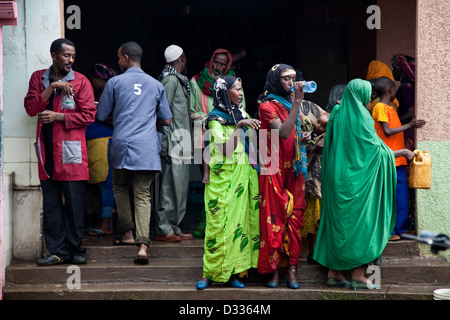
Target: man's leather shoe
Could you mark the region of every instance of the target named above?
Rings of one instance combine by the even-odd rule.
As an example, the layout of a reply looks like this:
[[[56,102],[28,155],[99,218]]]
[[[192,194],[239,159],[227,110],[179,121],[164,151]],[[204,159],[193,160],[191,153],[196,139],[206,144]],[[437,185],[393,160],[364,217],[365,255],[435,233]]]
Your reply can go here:
[[[181,237],[178,236],[174,234],[160,235],[156,234],[154,239],[157,241],[175,242],[181,241]]]
[[[83,255],[77,255],[73,257],[72,262],[72,263],[77,264],[86,264],[87,262],[87,260],[85,256]]]
[[[178,236],[182,239],[180,240],[186,240],[191,239],[193,238],[193,234],[189,233],[180,233],[176,235]]]
[[[59,257],[55,255],[51,254],[44,258],[41,258],[37,260],[37,264],[40,266],[48,266],[52,265],[65,263],[65,261]]]

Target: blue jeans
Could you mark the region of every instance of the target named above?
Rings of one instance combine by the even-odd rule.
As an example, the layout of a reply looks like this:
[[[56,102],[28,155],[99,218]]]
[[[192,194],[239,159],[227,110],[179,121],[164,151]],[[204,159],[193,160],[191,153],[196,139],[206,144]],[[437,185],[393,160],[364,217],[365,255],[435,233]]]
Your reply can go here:
[[[396,201],[397,219],[395,227],[392,234],[396,234],[398,235],[408,230],[409,218],[409,213],[408,184],[407,179],[406,166],[396,166],[397,174]]]
[[[112,178],[112,170],[110,166],[108,175],[106,180],[97,184],[100,190],[101,198],[101,210],[99,214],[99,219],[110,218],[112,218],[112,214],[115,202],[113,191]]]

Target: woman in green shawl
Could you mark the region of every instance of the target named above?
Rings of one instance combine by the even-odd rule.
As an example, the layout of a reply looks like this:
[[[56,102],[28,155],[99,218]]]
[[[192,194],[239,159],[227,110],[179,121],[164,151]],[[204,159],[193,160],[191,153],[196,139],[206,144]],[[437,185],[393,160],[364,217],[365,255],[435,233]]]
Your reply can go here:
[[[321,264],[329,268],[327,285],[348,287],[350,285],[340,271],[353,269],[351,288],[376,288],[364,275],[366,265],[380,256],[386,245],[395,225],[396,215],[395,203],[396,181],[395,157],[404,156],[410,161],[414,155],[411,151],[404,149],[394,152],[377,136],[372,118],[365,106],[369,103],[372,90],[370,82],[356,78],[346,86],[341,103],[333,109],[329,119],[323,150],[322,167],[322,196],[321,219],[313,258]]]

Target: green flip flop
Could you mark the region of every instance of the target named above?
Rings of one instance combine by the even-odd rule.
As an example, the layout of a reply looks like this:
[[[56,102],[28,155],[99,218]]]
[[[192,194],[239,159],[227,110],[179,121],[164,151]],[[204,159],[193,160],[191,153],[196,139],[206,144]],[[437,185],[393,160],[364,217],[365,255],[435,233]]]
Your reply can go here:
[[[354,290],[366,289],[370,290],[379,289],[378,285],[371,283],[362,282],[358,281],[352,281],[351,284],[350,288]]]
[[[333,278],[329,278],[327,281],[328,288],[329,287],[335,287],[350,288],[351,285],[349,281],[345,280],[340,280]]]

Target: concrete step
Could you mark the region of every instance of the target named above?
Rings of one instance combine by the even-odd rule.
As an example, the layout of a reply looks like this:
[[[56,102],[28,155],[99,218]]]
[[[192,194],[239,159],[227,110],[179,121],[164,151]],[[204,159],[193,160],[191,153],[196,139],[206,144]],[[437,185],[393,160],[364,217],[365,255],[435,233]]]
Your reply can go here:
[[[89,260],[103,261],[106,260],[115,260],[123,258],[128,259],[134,258],[136,254],[136,246],[132,245],[113,245],[112,237],[86,237],[83,241],[83,245],[87,250],[86,255]],[[153,241],[148,251],[149,258],[168,257],[181,257],[202,258],[204,250],[204,240],[196,237],[192,239],[174,243],[157,241]],[[420,255],[419,247],[417,242],[406,240],[389,242],[382,254],[383,259],[396,258],[408,258]],[[307,251],[306,246],[303,245],[302,256],[307,256]]]
[[[237,289],[226,287],[221,284],[212,284],[207,290],[197,290],[194,284],[141,283],[132,282],[122,283],[108,283],[82,284],[80,289],[68,289],[66,285],[47,284],[35,285],[26,284],[18,285],[9,284],[5,286],[4,294],[5,300],[141,300],[180,300],[184,301],[203,300],[220,300],[225,301],[252,300],[261,303],[265,300],[275,300],[279,301],[290,300],[433,300],[433,291],[443,286],[383,286],[378,290],[360,290],[356,291],[349,289],[333,289],[323,286],[304,284],[298,291],[287,288],[285,284],[281,284],[277,289],[272,289],[259,285],[248,285],[242,289]]]
[[[79,265],[81,281],[88,283],[125,282],[163,283],[167,282],[178,283],[195,283],[202,275],[203,258],[150,258],[148,265],[136,265],[132,259],[122,259],[107,261],[98,261],[90,260],[84,265]],[[379,269],[380,279],[386,285],[446,285],[450,283],[450,268],[445,261],[424,259],[420,258],[404,259],[385,259]],[[17,261],[6,269],[6,279],[7,283],[28,284],[64,284],[72,273],[68,268],[70,264],[64,264],[45,267],[38,267],[35,262],[23,261]],[[297,276],[300,283],[316,284],[326,282],[326,269],[319,265],[308,264],[302,259],[299,264]],[[249,273],[249,282],[262,284],[267,281],[267,275],[259,275],[253,268]]]
[[[41,267],[37,266],[35,261],[15,261],[6,268],[6,284],[4,288],[4,298],[12,300],[27,299],[128,299],[134,297],[141,299],[190,299],[194,300],[211,299],[261,299],[321,299],[336,299],[340,295],[353,294],[348,290],[341,294],[339,290],[326,289],[326,269],[319,265],[307,264],[307,252],[302,252],[298,270],[298,279],[302,286],[303,290],[286,289],[282,274],[279,288],[274,291],[263,286],[268,280],[267,275],[260,275],[253,269],[249,271],[249,277],[243,280],[248,286],[242,290],[227,288],[215,283],[209,290],[201,291],[195,290],[195,284],[202,276],[203,239],[196,238],[175,243],[154,241],[149,249],[149,265],[136,265],[133,260],[137,252],[137,246],[112,246],[110,237],[88,237],[83,241],[87,251],[88,264],[78,266],[81,289],[68,289],[67,283],[74,272],[70,264]],[[399,299],[404,298],[413,299],[432,298],[433,289],[447,287],[450,283],[450,271],[448,263],[443,259],[432,259],[420,257],[417,243],[409,241],[390,242],[384,251],[380,270],[381,290],[367,292],[361,291],[364,298],[373,299]]]
[[[396,258],[405,257],[420,256],[419,244],[415,241],[407,240],[401,240],[397,241],[389,241],[384,250],[382,254],[383,257],[398,257]]]
[[[128,260],[123,259],[97,262],[90,260],[84,265],[79,265],[82,281],[87,283],[96,282],[102,283],[107,282],[154,282],[158,283],[171,282],[182,282],[193,281],[202,276],[202,258],[150,258],[148,265],[139,265],[134,263],[132,259]],[[7,267],[6,277],[8,282],[22,284],[41,284],[50,283],[57,284],[66,283],[67,279],[72,273],[66,273],[70,264],[63,264],[44,267],[38,267],[35,262],[22,261],[18,261]]]
[[[83,245],[86,249],[86,256],[88,260],[102,261],[106,261],[122,259],[134,259],[137,253],[137,247],[134,245],[112,245],[112,238],[102,239],[98,239],[92,238],[83,240]],[[203,239],[195,238],[194,239],[186,240],[179,242],[172,243],[168,242],[154,241],[148,249],[148,254],[149,258],[162,258],[166,257],[191,258],[202,258],[204,250]]]

